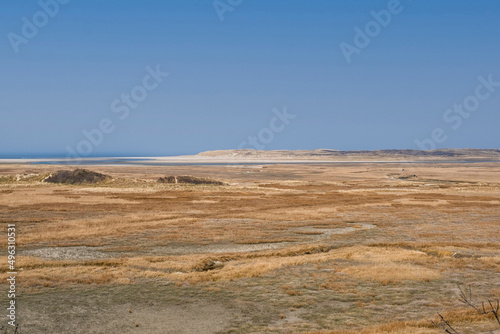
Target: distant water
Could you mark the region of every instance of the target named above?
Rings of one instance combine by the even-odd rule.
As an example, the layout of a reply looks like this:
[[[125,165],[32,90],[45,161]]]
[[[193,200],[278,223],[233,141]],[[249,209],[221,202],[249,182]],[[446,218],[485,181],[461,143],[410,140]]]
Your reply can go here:
[[[466,161],[462,160],[452,161],[389,161],[376,162],[342,161],[335,161],[323,162],[313,161],[289,162],[285,161],[275,162],[233,162],[229,161],[225,162],[168,162],[160,161],[135,155],[127,155],[115,156],[111,155],[95,156],[76,161],[66,162],[66,157],[59,154],[8,154],[0,155],[0,159],[44,159],[40,161],[32,162],[30,164],[41,165],[124,165],[147,166],[207,166],[250,165],[297,164],[307,165],[310,164],[335,164],[339,165],[354,164],[379,163],[386,164],[423,164],[446,163],[457,164],[499,162],[498,160],[470,160]],[[178,156],[183,154],[171,155],[172,156]],[[120,158],[125,156],[128,158]]]
[[[0,154],[0,159],[65,159],[65,156],[61,156],[60,154]]]
[[[75,165],[97,165],[130,164],[137,164],[137,162],[153,161],[154,160],[141,158],[113,159],[114,158],[95,160],[83,160],[73,161],[69,162],[64,159],[58,159],[43,161],[31,162],[31,164],[44,165],[60,165],[64,164]]]
[[[0,159],[40,159],[55,160],[62,161],[66,159],[66,154],[56,153],[36,153],[14,154],[0,154]],[[127,154],[111,154],[93,155],[85,158],[107,158],[112,159],[124,157],[129,157],[132,159],[142,159],[146,155],[134,154]],[[146,156],[150,157],[165,157],[174,156],[189,155],[192,153],[179,153],[181,154],[169,155],[163,155],[159,156],[154,154],[148,155]]]
[[[283,165],[305,165],[320,164],[333,165],[368,164],[372,163],[383,164],[434,164],[438,163],[443,164],[459,164],[482,163],[500,163],[500,161],[496,160],[461,161],[381,161],[370,162],[354,161],[329,161],[325,162],[311,161],[289,162],[285,161],[275,162],[207,162],[163,162],[150,159],[138,158],[116,159],[109,158],[111,159],[73,161],[69,163],[65,160],[51,160],[35,162],[31,162],[31,164],[40,165],[123,165],[146,166],[227,166],[234,165],[238,166],[267,165],[274,165],[278,164]]]

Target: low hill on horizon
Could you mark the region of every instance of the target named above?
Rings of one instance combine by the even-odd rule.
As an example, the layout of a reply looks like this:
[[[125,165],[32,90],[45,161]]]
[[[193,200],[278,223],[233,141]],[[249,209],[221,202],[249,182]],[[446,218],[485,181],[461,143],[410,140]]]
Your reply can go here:
[[[500,149],[447,149],[425,150],[414,150],[406,149],[402,150],[392,149],[368,151],[370,150],[350,151],[344,151],[329,149],[301,150],[270,150],[234,149],[232,150],[220,150],[200,152],[197,156],[201,157],[222,158],[255,159],[278,159],[323,160],[387,160],[385,159],[406,160],[500,160]]]

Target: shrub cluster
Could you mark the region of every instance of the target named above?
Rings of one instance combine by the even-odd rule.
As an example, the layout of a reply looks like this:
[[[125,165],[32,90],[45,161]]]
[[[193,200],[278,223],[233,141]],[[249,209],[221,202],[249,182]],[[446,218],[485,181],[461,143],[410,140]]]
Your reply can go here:
[[[107,175],[92,171],[84,169],[76,169],[72,171],[62,170],[58,171],[54,174],[50,175],[44,182],[54,183],[71,184],[93,183],[97,183],[105,181],[111,179],[111,177]]]
[[[167,176],[163,177],[160,177],[158,180],[159,183],[174,183],[193,184],[200,185],[198,184],[217,185],[224,185],[224,183],[220,181],[210,179],[206,178],[202,178],[191,176]]]

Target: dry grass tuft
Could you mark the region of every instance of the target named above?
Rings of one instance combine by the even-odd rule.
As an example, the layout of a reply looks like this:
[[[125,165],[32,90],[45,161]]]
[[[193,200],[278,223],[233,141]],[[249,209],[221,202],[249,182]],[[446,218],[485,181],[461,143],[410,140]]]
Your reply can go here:
[[[389,263],[373,263],[363,264],[355,266],[351,266],[341,269],[340,272],[344,273],[363,280],[375,280],[384,283],[384,285],[405,280],[415,280],[426,281],[438,279],[442,276],[438,271],[420,266],[409,264],[404,264],[388,262]]]

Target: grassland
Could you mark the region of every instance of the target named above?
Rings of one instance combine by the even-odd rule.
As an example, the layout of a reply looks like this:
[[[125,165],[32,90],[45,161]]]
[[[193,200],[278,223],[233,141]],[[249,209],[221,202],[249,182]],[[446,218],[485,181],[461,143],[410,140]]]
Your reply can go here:
[[[18,318],[23,333],[325,333],[346,334],[405,333],[428,334],[445,333],[431,324],[439,312],[462,334],[491,333],[500,328],[491,314],[482,315],[458,302],[458,285],[472,285],[475,301],[500,298],[500,167],[499,163],[437,164],[335,164],[224,166],[92,166],[86,168],[110,176],[99,183],[53,184],[42,181],[57,170],[74,168],[40,165],[0,165],[0,220],[5,237],[0,239],[0,248],[6,249],[6,225],[14,222],[17,228],[19,305]],[[185,176],[222,181],[200,184],[157,182],[162,176]],[[7,257],[0,257],[0,282],[7,282]],[[7,293],[1,293],[0,302],[7,306]],[[7,284],[1,283],[0,290],[7,291]]]

